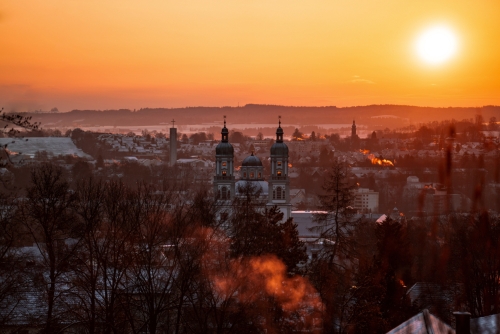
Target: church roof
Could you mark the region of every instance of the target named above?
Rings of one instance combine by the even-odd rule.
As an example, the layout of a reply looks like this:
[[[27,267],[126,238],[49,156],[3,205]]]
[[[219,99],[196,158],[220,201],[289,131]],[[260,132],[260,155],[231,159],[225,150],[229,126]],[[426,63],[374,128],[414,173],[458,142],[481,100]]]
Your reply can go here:
[[[471,333],[476,334],[482,333],[483,334],[495,334],[499,332],[500,324],[500,314],[494,314],[492,315],[486,316],[473,319],[470,319],[470,327]]]
[[[252,166],[261,167],[262,165],[262,163],[260,159],[256,156],[255,156],[252,151],[252,154],[243,160],[242,165],[242,167],[254,167]]]
[[[282,142],[276,142],[272,145],[271,150],[271,155],[288,156],[288,148],[286,144]]]
[[[216,149],[216,155],[233,155],[234,153],[234,149],[232,145],[228,142],[221,141],[217,146]]]
[[[232,145],[228,142],[228,136],[229,132],[226,126],[226,121],[224,115],[224,126],[221,131],[222,139],[221,137],[221,142],[217,145],[216,150],[216,155],[233,155],[234,153],[234,149]]]
[[[430,333],[437,334],[454,334],[455,332],[451,327],[430,313],[425,309],[420,313],[419,313],[398,326],[387,333],[388,334],[405,334],[409,333],[422,334]]]

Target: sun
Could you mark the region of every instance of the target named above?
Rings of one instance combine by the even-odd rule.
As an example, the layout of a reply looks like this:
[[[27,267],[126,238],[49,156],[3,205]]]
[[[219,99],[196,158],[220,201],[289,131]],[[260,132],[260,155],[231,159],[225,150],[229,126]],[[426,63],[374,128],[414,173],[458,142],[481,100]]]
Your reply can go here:
[[[457,37],[452,30],[444,26],[436,26],[428,29],[419,36],[416,42],[416,50],[421,59],[431,64],[440,64],[448,60],[456,53],[458,45]]]

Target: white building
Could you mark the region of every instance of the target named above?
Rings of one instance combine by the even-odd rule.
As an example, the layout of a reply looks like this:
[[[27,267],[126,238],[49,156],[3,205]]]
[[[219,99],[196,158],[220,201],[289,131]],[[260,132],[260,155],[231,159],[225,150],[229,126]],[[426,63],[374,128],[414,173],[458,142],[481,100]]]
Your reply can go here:
[[[357,188],[354,194],[355,196],[354,204],[353,208],[359,211],[359,212],[364,213],[378,212],[379,208],[379,193],[374,191],[367,188]]]

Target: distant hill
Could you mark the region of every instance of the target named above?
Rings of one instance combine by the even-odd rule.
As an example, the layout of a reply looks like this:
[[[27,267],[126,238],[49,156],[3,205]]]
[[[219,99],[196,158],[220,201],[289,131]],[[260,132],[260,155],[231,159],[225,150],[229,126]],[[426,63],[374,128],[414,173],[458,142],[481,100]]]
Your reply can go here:
[[[311,125],[352,123],[354,118],[358,124],[366,125],[370,127],[385,127],[394,128],[412,124],[417,125],[421,123],[451,119],[461,120],[474,118],[477,113],[481,113],[486,122],[493,116],[500,120],[500,106],[486,106],[478,108],[463,108],[455,107],[441,108],[398,105],[380,105],[358,106],[338,108],[334,106],[311,107],[248,104],[242,107],[201,107],[141,109],[136,111],[126,109],[114,110],[75,110],[65,113],[31,113],[32,121],[41,122],[42,127],[112,126],[136,126],[157,125],[161,123],[167,124],[174,118],[177,124],[198,124],[222,120],[223,115],[227,115],[229,123],[277,123],[277,116],[281,115],[284,123]]]

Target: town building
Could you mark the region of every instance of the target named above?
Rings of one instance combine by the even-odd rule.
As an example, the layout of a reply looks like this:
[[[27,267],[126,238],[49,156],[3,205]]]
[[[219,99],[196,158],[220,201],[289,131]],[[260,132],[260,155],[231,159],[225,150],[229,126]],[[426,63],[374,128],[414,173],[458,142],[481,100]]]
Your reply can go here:
[[[265,180],[265,171],[261,160],[252,152],[250,156],[246,157],[243,161],[240,169],[238,182],[236,181],[234,173],[234,148],[228,140],[229,131],[226,126],[226,120],[221,132],[221,141],[216,148],[216,166],[213,184],[214,193],[218,200],[224,205],[228,204],[236,196],[243,196],[246,189],[251,188],[268,207],[276,205],[284,215],[282,220],[287,220],[291,215],[290,192],[290,183],[288,175],[288,148],[283,139],[284,132],[281,126],[281,120],[276,131],[276,140],[270,150],[270,157],[271,169],[268,181]]]
[[[355,198],[353,208],[361,213],[374,213],[378,212],[379,206],[379,193],[374,191],[367,188],[357,188],[354,193]]]
[[[214,188],[214,192],[219,200],[225,201],[233,199],[235,194],[234,160],[234,148],[228,141],[229,132],[226,126],[226,121],[224,117],[224,126],[221,132],[222,137],[220,142],[216,148],[216,159],[215,174],[213,184]]]

